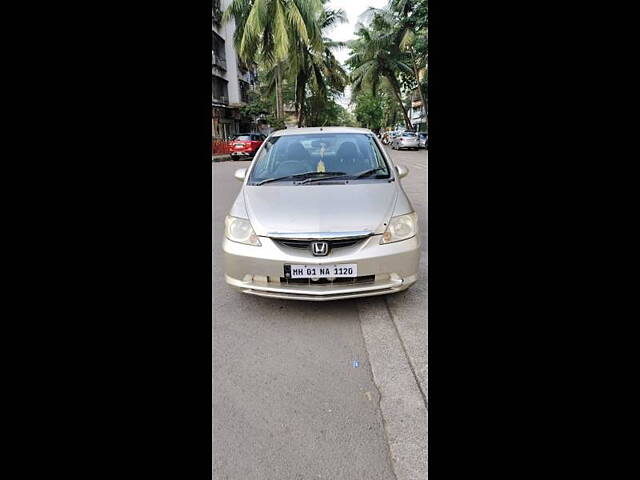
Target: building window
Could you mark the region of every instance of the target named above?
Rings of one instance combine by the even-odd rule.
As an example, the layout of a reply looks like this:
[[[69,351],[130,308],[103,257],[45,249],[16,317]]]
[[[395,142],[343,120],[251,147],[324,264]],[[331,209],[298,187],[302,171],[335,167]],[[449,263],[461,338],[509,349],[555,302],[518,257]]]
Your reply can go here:
[[[240,90],[241,101],[245,103],[249,103],[250,101],[249,93],[250,91],[250,84],[244,81],[240,80],[239,82]]]
[[[214,75],[212,78],[212,101],[216,103],[228,104],[228,82],[222,78]]]
[[[220,0],[213,0],[212,9],[212,26],[215,25],[219,25],[222,16],[222,12],[220,6]]]
[[[225,43],[224,39],[214,32],[212,32],[213,36],[212,57],[212,61],[213,65],[217,66],[225,70],[226,70],[226,62]]]

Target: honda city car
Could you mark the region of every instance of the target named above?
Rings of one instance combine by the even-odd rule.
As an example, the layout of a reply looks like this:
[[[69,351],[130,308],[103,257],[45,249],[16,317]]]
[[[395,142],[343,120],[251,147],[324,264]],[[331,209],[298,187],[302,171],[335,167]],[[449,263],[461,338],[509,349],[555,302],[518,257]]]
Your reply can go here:
[[[420,244],[417,216],[399,180],[409,172],[406,168],[394,165],[379,141],[370,130],[344,127],[316,127],[276,131],[265,140],[249,167],[236,170],[235,176],[243,184],[226,218],[223,245],[226,283],[247,294],[277,298],[305,300],[331,300],[387,294],[404,290],[416,282],[420,253]]]

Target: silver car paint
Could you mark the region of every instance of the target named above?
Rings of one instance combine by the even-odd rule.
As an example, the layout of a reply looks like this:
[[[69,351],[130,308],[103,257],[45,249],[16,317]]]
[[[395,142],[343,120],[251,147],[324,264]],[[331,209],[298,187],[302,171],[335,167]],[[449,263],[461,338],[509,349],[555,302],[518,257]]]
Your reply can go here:
[[[243,245],[223,239],[223,248],[225,255],[225,281],[246,293],[265,296],[305,300],[327,300],[384,294],[404,290],[416,281],[420,243],[418,237],[382,246],[379,239],[391,217],[411,213],[413,209],[400,181],[392,161],[379,140],[373,137],[392,170],[393,181],[364,181],[338,185],[319,184],[313,185],[269,184],[261,186],[248,186],[247,181],[256,161],[254,160],[247,171],[240,191],[230,211],[230,215],[249,219],[263,247]],[[271,281],[265,282],[263,278],[279,278],[284,263],[326,264],[351,262],[358,263],[358,275],[377,275],[374,284],[350,285],[287,285]],[[358,247],[340,248],[326,257],[313,257],[306,252],[277,246],[268,234],[287,232],[302,234],[314,232],[346,232],[369,230],[374,236]],[[297,129],[274,132],[273,136],[319,133],[372,133],[365,129],[330,127]],[[254,158],[261,158],[259,150]]]
[[[338,232],[364,230],[382,234],[392,214],[398,190],[395,183],[379,182],[348,185],[284,185],[246,186],[243,190],[247,214],[257,236],[267,236],[272,232]]]

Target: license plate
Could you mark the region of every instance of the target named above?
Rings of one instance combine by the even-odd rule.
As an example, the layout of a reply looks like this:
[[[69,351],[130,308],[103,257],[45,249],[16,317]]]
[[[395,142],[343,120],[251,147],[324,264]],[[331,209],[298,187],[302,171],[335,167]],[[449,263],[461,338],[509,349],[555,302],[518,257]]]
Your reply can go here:
[[[330,265],[285,265],[285,278],[334,278],[357,277],[357,264],[332,264]]]

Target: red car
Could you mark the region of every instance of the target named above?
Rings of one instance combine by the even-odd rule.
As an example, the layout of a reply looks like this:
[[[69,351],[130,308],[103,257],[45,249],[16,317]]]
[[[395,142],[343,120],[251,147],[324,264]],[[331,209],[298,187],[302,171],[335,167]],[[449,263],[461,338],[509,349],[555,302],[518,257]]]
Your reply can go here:
[[[235,136],[229,143],[229,147],[230,155],[232,160],[245,159],[249,159],[253,157],[266,138],[264,135],[257,133],[243,133]]]

